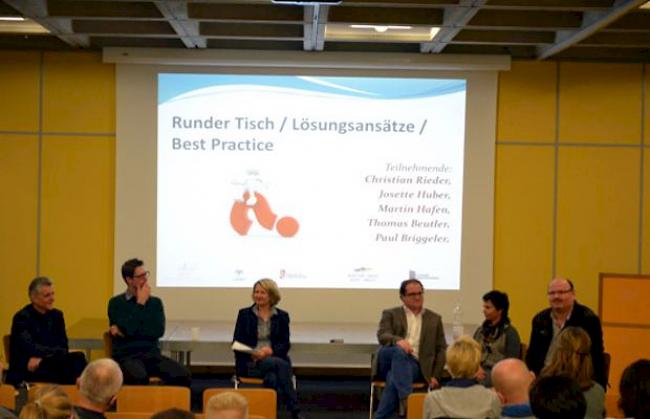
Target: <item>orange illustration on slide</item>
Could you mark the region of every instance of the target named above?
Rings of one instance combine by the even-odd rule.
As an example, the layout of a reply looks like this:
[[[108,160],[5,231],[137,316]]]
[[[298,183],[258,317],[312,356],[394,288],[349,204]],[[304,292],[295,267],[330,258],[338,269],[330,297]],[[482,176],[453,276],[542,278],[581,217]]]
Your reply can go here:
[[[272,230],[274,226],[280,235],[284,237],[292,237],[298,232],[299,224],[295,218],[286,216],[277,220],[277,216],[272,210],[266,198],[258,192],[254,192],[254,204],[249,205],[250,193],[247,191],[243,193],[242,200],[235,200],[231,210],[230,221],[233,228],[237,233],[243,236],[247,235],[252,223],[248,216],[248,210],[252,209],[259,224],[267,230]]]

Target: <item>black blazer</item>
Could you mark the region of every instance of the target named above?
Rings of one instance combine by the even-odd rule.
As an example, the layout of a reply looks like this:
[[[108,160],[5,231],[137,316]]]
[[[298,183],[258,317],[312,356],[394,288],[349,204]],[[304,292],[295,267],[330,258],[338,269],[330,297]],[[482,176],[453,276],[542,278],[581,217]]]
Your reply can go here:
[[[271,316],[271,328],[270,335],[271,347],[273,351],[273,356],[283,359],[290,362],[288,355],[290,348],[290,331],[289,326],[290,320],[289,315],[286,311],[276,308],[277,314]],[[258,318],[253,309],[253,305],[239,311],[234,332],[233,341],[237,341],[254,348],[257,344]],[[235,351],[236,370],[238,374],[245,375],[247,369],[247,365],[252,359],[250,354]]]

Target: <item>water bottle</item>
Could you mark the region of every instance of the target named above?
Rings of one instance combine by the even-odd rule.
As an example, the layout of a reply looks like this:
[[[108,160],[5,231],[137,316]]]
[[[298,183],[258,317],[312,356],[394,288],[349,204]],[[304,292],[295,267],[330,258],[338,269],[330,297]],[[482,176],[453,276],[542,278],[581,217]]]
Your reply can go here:
[[[452,333],[453,339],[456,340],[460,337],[464,335],[463,317],[462,308],[460,302],[461,301],[457,301],[453,309],[453,314]]]

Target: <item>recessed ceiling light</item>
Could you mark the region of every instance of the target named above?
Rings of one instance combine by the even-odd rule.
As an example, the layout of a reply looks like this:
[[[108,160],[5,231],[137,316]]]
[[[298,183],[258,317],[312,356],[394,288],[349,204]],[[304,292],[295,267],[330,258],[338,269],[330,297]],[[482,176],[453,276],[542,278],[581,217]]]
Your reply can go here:
[[[13,20],[4,19],[0,18],[0,33],[8,33],[31,34],[40,34],[49,33],[49,31],[45,28],[33,20],[29,19],[20,18],[20,20],[12,19]]]
[[[349,28],[358,29],[372,29],[377,32],[383,33],[389,30],[409,30],[413,28],[412,26],[392,25],[374,25],[356,24],[352,24]]]
[[[648,1],[646,2],[639,7],[645,9],[650,9],[650,1]]]
[[[415,43],[431,41],[440,28],[435,27],[418,25],[383,25],[361,24],[353,24],[327,23],[325,30],[325,39],[329,41],[350,41],[385,42],[411,42]]]
[[[23,21],[26,19],[20,16],[0,16],[0,21]]]

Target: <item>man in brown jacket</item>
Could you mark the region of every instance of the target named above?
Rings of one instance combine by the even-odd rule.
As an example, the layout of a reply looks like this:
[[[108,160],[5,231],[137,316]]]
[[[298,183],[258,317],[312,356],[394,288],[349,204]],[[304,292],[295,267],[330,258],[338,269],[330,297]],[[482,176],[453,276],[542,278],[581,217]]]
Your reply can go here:
[[[402,282],[399,293],[403,305],[383,311],[377,334],[379,342],[382,346],[377,353],[377,378],[386,380],[386,385],[379,404],[375,418],[384,419],[392,416],[398,409],[401,401],[405,400],[412,391],[412,382],[425,381],[433,388],[438,387],[445,360],[446,343],[441,316],[423,307],[424,299],[424,291],[422,283],[416,279],[409,279]]]

